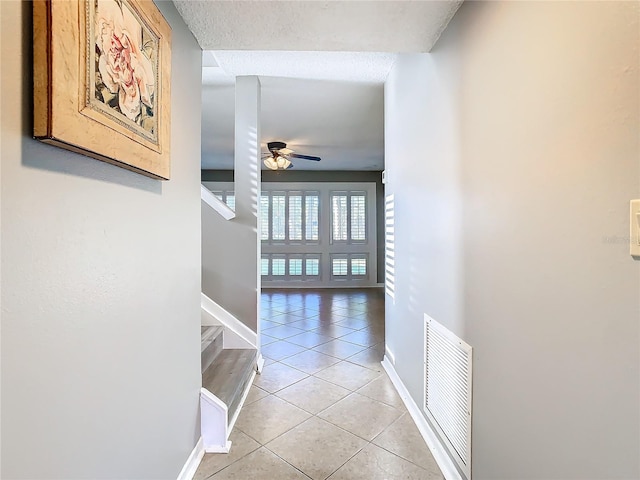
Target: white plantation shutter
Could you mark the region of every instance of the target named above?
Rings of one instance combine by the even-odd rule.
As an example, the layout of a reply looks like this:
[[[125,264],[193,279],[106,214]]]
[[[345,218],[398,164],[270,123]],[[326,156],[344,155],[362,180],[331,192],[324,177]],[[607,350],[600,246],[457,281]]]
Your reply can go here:
[[[257,212],[260,229],[261,255],[259,268],[263,285],[276,286],[315,286],[319,287],[340,285],[369,286],[377,284],[376,213],[376,187],[374,183],[262,182]],[[205,186],[214,192],[229,205],[236,206],[232,182],[204,182]]]

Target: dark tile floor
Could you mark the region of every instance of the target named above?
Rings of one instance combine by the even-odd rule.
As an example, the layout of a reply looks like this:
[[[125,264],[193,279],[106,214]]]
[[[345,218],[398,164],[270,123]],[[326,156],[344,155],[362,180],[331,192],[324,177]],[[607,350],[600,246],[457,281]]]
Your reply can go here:
[[[340,480],[408,480],[443,479],[442,475],[406,409],[380,364],[384,353],[384,293],[382,289],[358,289],[292,290],[263,290],[261,301],[262,352],[266,361],[262,375],[257,376],[231,435],[233,444],[230,454],[206,454],[194,478],[218,480],[243,479],[248,480],[323,479]]]

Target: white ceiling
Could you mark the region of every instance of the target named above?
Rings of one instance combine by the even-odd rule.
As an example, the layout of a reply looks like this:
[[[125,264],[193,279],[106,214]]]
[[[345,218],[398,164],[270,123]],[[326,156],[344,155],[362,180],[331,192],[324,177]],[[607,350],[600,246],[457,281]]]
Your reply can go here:
[[[223,75],[218,67],[203,67],[202,164],[204,169],[233,169],[234,99],[234,76],[260,72],[262,107],[261,130],[265,153],[267,141],[281,140],[298,153],[322,157],[321,163],[296,159],[293,168],[311,170],[382,170],[384,150],[383,82],[396,57],[391,54],[313,53],[288,52],[240,53],[232,58],[229,52],[223,52],[221,64],[228,65],[232,75]],[[279,65],[286,76],[267,76],[278,73]],[[245,62],[246,57],[251,57],[251,62]]]
[[[294,160],[294,168],[302,170],[380,170],[384,169],[383,84],[398,52],[429,52],[462,1],[280,1],[174,0],[175,5],[203,49],[202,169],[233,169],[234,95],[235,75],[258,75],[262,85],[262,141],[266,152],[266,141],[281,140],[298,153],[323,157],[321,162]]]

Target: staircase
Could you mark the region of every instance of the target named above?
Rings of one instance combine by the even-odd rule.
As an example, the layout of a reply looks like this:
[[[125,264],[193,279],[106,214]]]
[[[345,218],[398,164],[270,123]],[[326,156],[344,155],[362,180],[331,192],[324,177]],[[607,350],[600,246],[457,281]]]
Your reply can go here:
[[[221,325],[201,326],[201,354],[202,376],[201,405],[201,427],[205,451],[212,453],[227,453],[231,445],[228,438],[256,372],[257,356],[257,349],[231,348],[224,348],[225,327]]]
[[[246,325],[256,325],[258,312],[255,319],[239,318],[216,302],[226,296],[215,289],[211,290],[222,298],[211,299],[204,293],[204,284],[201,296],[201,362],[202,386],[200,394],[201,432],[204,451],[210,453],[228,453],[231,445],[229,436],[257,371],[261,371],[264,361],[257,351],[258,342],[257,333]],[[237,214],[202,184],[201,189],[203,229],[203,276],[210,270],[215,270],[216,274],[224,275],[224,269],[219,269],[218,260],[221,255],[226,256],[230,253],[214,248],[212,243],[205,237],[231,227],[226,220],[233,220]],[[236,199],[238,208],[245,208],[248,212],[250,197],[242,196]],[[254,292],[259,296],[259,283]],[[258,172],[257,164],[252,166]],[[257,275],[251,277],[257,280]],[[234,255],[240,253],[233,251]]]

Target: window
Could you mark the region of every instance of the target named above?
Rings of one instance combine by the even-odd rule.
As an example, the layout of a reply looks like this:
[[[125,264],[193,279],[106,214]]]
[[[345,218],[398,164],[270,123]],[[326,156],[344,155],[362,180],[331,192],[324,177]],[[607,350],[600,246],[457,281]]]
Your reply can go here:
[[[285,196],[281,194],[271,196],[271,217],[272,233],[271,240],[285,240],[285,227],[286,223],[285,214]]]
[[[347,276],[347,268],[348,262],[347,258],[332,258],[332,275],[337,276]]]
[[[332,238],[335,241],[347,241],[347,195],[338,195],[334,194],[332,197],[332,223],[333,227]]]
[[[262,193],[260,205],[261,239],[262,254],[268,263],[268,273],[261,276],[263,281],[273,286],[285,286],[300,283],[316,286],[329,286],[338,284],[369,285],[377,283],[375,197],[375,183],[286,183],[266,182],[261,185]],[[284,266],[274,264],[276,257],[285,259]]]
[[[271,259],[272,271],[272,275],[275,276],[284,276],[285,274],[285,265],[286,259],[284,258],[273,258]]]
[[[302,240],[302,195],[289,195],[289,240]]]
[[[262,182],[260,188],[257,216],[261,252],[258,267],[263,285],[275,287],[299,286],[324,287],[339,285],[369,286],[377,284],[376,185],[372,182]],[[240,207],[240,201],[250,201],[236,198],[232,182],[202,182],[230,207]]]
[[[310,195],[305,195],[305,238],[310,241],[318,241],[318,229],[319,227],[318,222],[319,200],[319,196],[315,193]]]
[[[319,259],[315,258],[307,258],[305,261],[305,274],[308,276],[315,276],[319,275]]]
[[[331,259],[331,275],[337,280],[351,280],[364,277],[367,275],[368,256],[363,254],[334,254]]]
[[[260,211],[261,233],[261,240],[268,240],[270,237],[270,223],[269,225],[270,212],[269,208],[270,202],[268,195],[262,194],[260,204]]]
[[[261,240],[267,244],[294,244],[317,243],[319,236],[319,196],[317,191],[274,191],[272,192],[264,192],[261,197],[260,211],[261,231]]]
[[[228,193],[226,196],[225,202],[231,209],[235,210],[235,195],[232,193]]]
[[[332,192],[331,197],[332,233],[332,242],[344,242],[348,244],[359,243],[365,243],[367,240],[367,222],[366,193],[359,191],[354,191],[350,192]]]
[[[267,258],[261,258],[261,274],[262,276],[266,276],[269,275],[269,259]]]
[[[263,254],[261,258],[260,269],[263,280],[296,281],[318,280],[320,273],[320,267],[319,254]]]
[[[235,210],[235,196],[233,190],[210,190],[218,199],[227,204],[231,209]]]
[[[361,276],[366,275],[366,258],[351,258],[351,276]]]
[[[292,276],[298,276],[302,275],[302,265],[303,261],[302,258],[290,258],[289,261],[289,275]]]
[[[366,240],[366,210],[365,201],[366,199],[364,195],[352,195],[350,199],[351,201],[351,240],[362,241]]]

